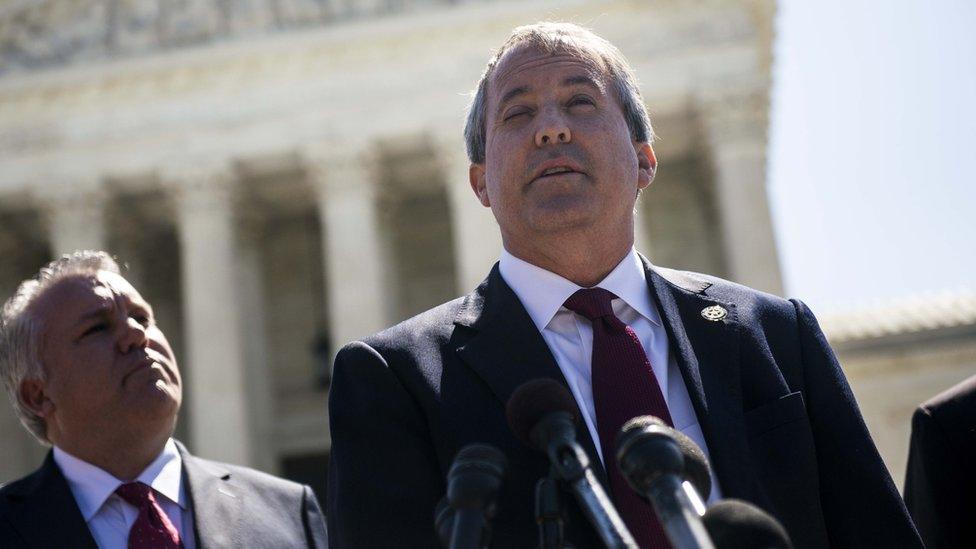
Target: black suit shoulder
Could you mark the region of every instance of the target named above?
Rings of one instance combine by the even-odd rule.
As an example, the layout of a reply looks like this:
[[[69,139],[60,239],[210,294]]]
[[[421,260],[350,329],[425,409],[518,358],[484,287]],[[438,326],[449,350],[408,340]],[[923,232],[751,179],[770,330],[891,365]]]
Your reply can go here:
[[[38,469],[25,476],[8,483],[0,484],[0,517],[8,508],[8,500],[11,498],[16,498],[20,495],[31,491],[37,487],[40,482],[42,470]]]
[[[796,301],[787,299],[734,282],[711,275],[689,271],[684,271],[654,266],[654,270],[673,286],[683,291],[699,291],[715,299],[735,305],[741,320],[746,321],[755,319],[796,324]]]
[[[916,414],[927,416],[941,425],[947,430],[964,437],[968,435],[968,442],[976,430],[976,376],[973,376],[925,402],[916,410]]]
[[[65,479],[54,461],[52,451],[47,456],[38,469],[26,476],[0,488],[0,547],[73,547],[96,549],[96,544],[91,535]]]
[[[19,479],[0,485],[0,524],[14,510],[17,505],[32,493],[40,488],[47,473],[43,468],[39,468],[31,473]]]
[[[909,454],[904,494],[907,505],[927,546],[932,548],[976,546],[976,526],[972,521],[976,506],[971,499],[976,486],[976,476],[972,472],[972,464],[976,456],[976,375],[921,404],[913,414]]]
[[[453,331],[454,322],[467,297],[461,297],[427,310],[379,332],[363,339],[362,342],[382,353],[392,353],[403,350],[409,353],[421,352],[432,345],[443,344],[449,340]]]

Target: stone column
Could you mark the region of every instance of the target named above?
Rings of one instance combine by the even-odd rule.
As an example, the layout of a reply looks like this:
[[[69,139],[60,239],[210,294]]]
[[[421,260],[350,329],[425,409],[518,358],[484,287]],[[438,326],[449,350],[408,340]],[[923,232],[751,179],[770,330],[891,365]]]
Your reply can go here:
[[[260,245],[262,226],[258,220],[250,219],[244,225],[238,238],[239,248],[237,267],[239,290],[243,340],[248,418],[255,442],[252,448],[252,467],[274,474],[278,474],[277,448],[274,443],[276,419],[274,400],[274,384],[269,360],[264,267]]]
[[[727,265],[733,280],[773,294],[783,294],[782,280],[766,187],[766,164],[768,99],[765,91],[734,89],[703,100],[703,119],[712,163]]]
[[[443,156],[445,182],[450,201],[457,290],[462,294],[467,294],[481,283],[499,257],[502,249],[502,241],[499,228],[490,208],[484,207],[472,190],[469,181],[469,169],[470,163],[464,151],[464,144],[456,138],[452,140],[442,140],[439,147],[440,152]]]
[[[43,196],[37,196],[36,200],[44,206],[46,210],[51,248],[54,258],[77,250],[88,249],[103,250],[107,246],[104,213],[104,206],[108,196],[95,179],[85,181],[65,181],[47,188]]]
[[[387,293],[383,272],[384,266],[381,237],[376,208],[375,177],[362,157],[356,154],[340,155],[313,154],[308,155],[310,181],[317,198],[321,223],[326,295],[331,345],[334,352],[347,343],[382,329],[386,325]]]
[[[231,172],[216,168],[211,170],[196,169],[168,175],[174,190],[182,260],[183,300],[187,356],[183,376],[185,388],[189,395],[189,413],[191,449],[202,457],[246,465],[252,464],[252,432],[248,417],[241,323],[241,308],[236,269],[238,265],[231,192]]]

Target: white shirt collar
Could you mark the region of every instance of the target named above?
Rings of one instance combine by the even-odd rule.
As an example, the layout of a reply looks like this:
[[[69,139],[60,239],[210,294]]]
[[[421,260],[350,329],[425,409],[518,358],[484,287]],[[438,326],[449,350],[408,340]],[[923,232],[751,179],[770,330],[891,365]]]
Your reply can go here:
[[[501,253],[499,269],[503,278],[517,295],[540,332],[545,329],[568,298],[582,287],[556,274],[536,266],[516,257],[503,248]],[[654,324],[661,327],[661,320],[647,284],[644,266],[635,249],[631,248],[629,252],[611,272],[596,286],[607,290],[615,294],[629,306]]]
[[[118,479],[107,471],[73,456],[55,445],[52,456],[66,478],[86,523],[94,516],[106,501],[124,481]],[[173,440],[169,439],[159,455],[135,480],[149,485],[158,493],[185,509],[187,504],[182,487],[182,460]]]

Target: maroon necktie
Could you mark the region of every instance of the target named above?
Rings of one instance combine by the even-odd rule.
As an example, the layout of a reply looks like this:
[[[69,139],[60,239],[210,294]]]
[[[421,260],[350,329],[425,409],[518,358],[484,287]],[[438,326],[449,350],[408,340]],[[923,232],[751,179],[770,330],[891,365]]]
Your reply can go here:
[[[593,349],[591,367],[592,389],[598,433],[613,500],[620,514],[639,546],[644,549],[671,548],[651,505],[635,493],[625,481],[616,464],[616,437],[624,423],[637,416],[650,415],[659,417],[669,425],[673,423],[661,390],[648,358],[634,330],[616,317],[611,306],[611,300],[618,297],[602,287],[578,290],[564,303],[568,309],[589,319],[593,329]]]
[[[140,482],[122,484],[116,490],[116,494],[139,510],[139,515],[130,530],[128,540],[128,549],[182,549],[183,545],[178,531],[156,500],[152,487]]]

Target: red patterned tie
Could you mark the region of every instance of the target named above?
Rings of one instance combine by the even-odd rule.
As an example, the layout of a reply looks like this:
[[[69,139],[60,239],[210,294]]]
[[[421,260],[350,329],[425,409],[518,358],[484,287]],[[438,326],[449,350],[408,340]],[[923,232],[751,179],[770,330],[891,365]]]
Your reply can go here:
[[[639,415],[655,415],[672,426],[673,423],[657,379],[638,337],[632,328],[619,320],[613,312],[611,300],[618,297],[602,287],[578,290],[564,303],[567,308],[591,321],[593,329],[593,349],[591,367],[592,388],[598,431],[613,500],[621,516],[640,547],[644,549],[666,549],[670,545],[651,505],[632,490],[618,470],[615,455],[615,439],[624,423]]]
[[[152,487],[140,482],[122,484],[116,490],[116,494],[139,510],[139,515],[129,531],[128,549],[182,549],[183,545],[178,531],[156,500]]]

